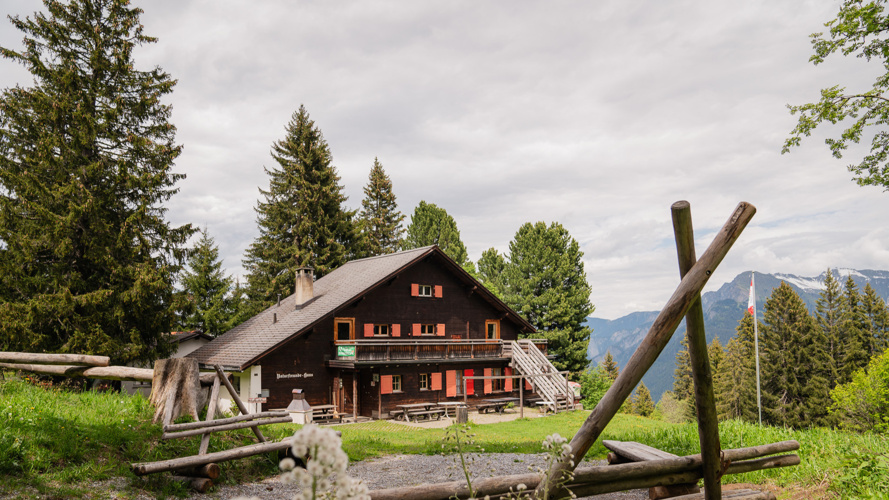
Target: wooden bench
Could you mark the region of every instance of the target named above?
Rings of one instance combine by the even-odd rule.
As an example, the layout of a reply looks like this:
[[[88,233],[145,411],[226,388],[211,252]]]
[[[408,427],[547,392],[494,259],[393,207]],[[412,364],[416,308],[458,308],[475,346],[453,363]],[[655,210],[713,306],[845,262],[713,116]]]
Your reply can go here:
[[[335,413],[325,413],[313,414],[312,422],[327,423],[332,423],[336,422],[338,423],[342,421],[342,414],[333,412]]]
[[[480,403],[475,407],[479,413],[487,413],[490,411],[496,411],[501,414],[507,403]]]
[[[603,445],[611,451],[607,456],[608,464],[616,464],[680,458],[678,456],[653,447],[636,442],[627,442],[603,440]],[[688,483],[665,486],[654,486],[649,489],[649,496],[651,500],[665,499],[678,500],[704,500],[705,496],[696,483]],[[723,492],[722,498],[734,500],[776,500],[775,495],[768,492],[760,492],[753,490],[728,490]]]
[[[404,414],[404,410],[399,409],[397,410],[392,410],[388,412],[389,417],[392,419],[398,419],[398,418],[403,416]]]
[[[408,421],[413,417],[415,422],[419,422],[419,417],[424,416],[431,420],[432,416],[436,416],[436,420],[440,420],[445,411],[444,409],[431,409],[433,410],[417,411],[410,411],[406,413]]]

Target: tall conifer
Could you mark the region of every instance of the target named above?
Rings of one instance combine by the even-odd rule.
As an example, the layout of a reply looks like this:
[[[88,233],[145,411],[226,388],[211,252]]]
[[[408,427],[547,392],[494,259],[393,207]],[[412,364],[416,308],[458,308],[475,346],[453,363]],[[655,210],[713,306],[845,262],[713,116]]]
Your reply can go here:
[[[847,383],[855,371],[866,366],[869,360],[870,343],[867,337],[869,329],[866,323],[866,316],[862,307],[860,295],[856,284],[850,275],[846,280],[842,295],[843,309],[843,314],[841,318],[841,326],[843,338],[841,357],[841,361],[838,366],[838,376],[837,383]]]
[[[632,409],[632,413],[638,415],[646,417],[650,416],[653,412],[655,408],[650,392],[643,382],[640,382],[636,389],[631,401]]]
[[[460,237],[460,233],[457,227],[456,222],[445,210],[431,203],[420,201],[411,217],[411,222],[407,228],[405,238],[402,244],[404,249],[412,249],[432,245],[437,245],[458,264],[469,270],[474,271],[474,267],[469,259],[466,248]]]
[[[603,368],[608,376],[612,381],[616,380],[619,374],[619,369],[613,357],[608,350],[603,361]]]
[[[304,106],[300,106],[287,125],[285,138],[273,143],[272,156],[278,166],[264,169],[270,177],[269,190],[259,189],[262,196],[256,209],[260,234],[247,250],[244,262],[248,284],[247,292],[252,312],[256,312],[274,303],[279,295],[283,297],[293,293],[296,269],[305,266],[313,267],[315,277],[321,277],[355,257],[360,256],[362,247],[361,236],[354,220],[356,212],[342,207],[346,199],[336,169],[331,164],[331,152],[320,130],[311,119]]]
[[[481,282],[490,290],[502,300],[505,298],[505,293],[503,279],[503,274],[507,265],[506,259],[495,248],[490,248],[483,252],[477,263],[478,275]]]
[[[0,47],[2,56],[22,65],[32,73],[34,86],[5,89],[0,97],[0,350],[84,353],[110,356],[115,364],[151,360],[168,355],[170,347],[164,336],[173,327],[173,280],[185,255],[184,245],[193,231],[190,225],[172,227],[165,219],[163,203],[179,190],[173,186],[185,176],[171,170],[182,148],[175,143],[175,128],[169,121],[171,107],[162,102],[176,82],[160,68],[137,70],[132,55],[135,47],[157,41],[143,33],[139,8],[131,8],[125,0],[73,0],[69,3],[44,0],[48,13],[39,12],[28,18],[10,17],[12,24],[25,34],[23,51]]]
[[[379,161],[376,157],[369,175],[368,183],[364,189],[364,197],[359,217],[364,235],[364,240],[367,246],[367,253],[371,256],[392,253],[399,249],[403,231],[402,222],[405,217],[397,208],[396,199],[392,189],[392,182]]]
[[[864,295],[862,299],[862,307],[868,329],[867,338],[871,358],[883,352],[889,339],[889,310],[885,301],[877,295],[875,291],[868,282],[865,287]]]
[[[844,336],[842,332],[843,302],[839,283],[834,277],[830,269],[828,268],[824,282],[824,288],[821,292],[816,302],[816,319],[826,338],[826,350],[830,359],[827,374],[831,388],[836,385],[838,368],[842,360],[842,345]]]
[[[197,329],[212,336],[216,336],[226,331],[233,326],[230,321],[234,314],[230,294],[232,290],[233,279],[225,274],[218,253],[218,246],[205,228],[200,238],[190,253],[187,268],[183,273],[181,283],[185,297],[185,305],[180,314],[180,327],[184,329]]]
[[[694,417],[695,407],[695,397],[694,386],[689,353],[687,339],[684,334],[680,342],[681,347],[676,356],[676,367],[674,371],[673,393],[678,400],[682,403],[684,410],[684,417],[689,418]]]
[[[746,311],[736,329],[736,335],[728,342],[723,360],[719,365],[719,369],[715,372],[714,389],[716,396],[717,410],[720,420],[733,419],[740,419],[750,422],[758,422],[758,412],[756,398],[756,389],[753,316]]]

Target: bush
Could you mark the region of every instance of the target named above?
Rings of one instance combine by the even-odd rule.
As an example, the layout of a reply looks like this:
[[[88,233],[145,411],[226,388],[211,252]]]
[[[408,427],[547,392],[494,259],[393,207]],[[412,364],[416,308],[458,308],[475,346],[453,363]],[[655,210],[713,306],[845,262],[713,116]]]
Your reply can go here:
[[[582,373],[580,378],[581,388],[582,402],[584,409],[593,409],[598,403],[610,387],[612,383],[611,378],[606,373],[604,368],[599,365],[594,367],[589,367]]]
[[[839,385],[830,392],[833,403],[829,411],[831,415],[837,419],[841,428],[858,431],[873,431],[884,433],[889,429],[889,350],[871,360],[867,367],[854,373],[851,382]]]

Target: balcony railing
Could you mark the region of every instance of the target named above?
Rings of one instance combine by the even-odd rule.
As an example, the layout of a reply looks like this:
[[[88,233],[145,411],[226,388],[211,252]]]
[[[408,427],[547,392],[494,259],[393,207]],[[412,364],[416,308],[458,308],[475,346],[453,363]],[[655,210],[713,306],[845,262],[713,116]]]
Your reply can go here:
[[[427,340],[405,341],[381,340],[336,341],[336,359],[360,362],[375,361],[411,361],[490,358],[511,357],[511,352],[508,344],[504,344],[501,340]],[[533,339],[533,341],[541,351],[546,352],[546,340]]]

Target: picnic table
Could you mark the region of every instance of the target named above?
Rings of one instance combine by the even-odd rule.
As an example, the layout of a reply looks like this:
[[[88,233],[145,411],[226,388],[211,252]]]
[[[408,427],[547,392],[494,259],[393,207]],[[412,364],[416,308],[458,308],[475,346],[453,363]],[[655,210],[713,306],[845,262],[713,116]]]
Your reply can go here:
[[[486,413],[490,411],[496,411],[501,414],[505,408],[507,406],[511,403],[515,403],[520,401],[520,398],[510,397],[503,397],[505,398],[486,399],[479,402],[476,406],[478,413]]]
[[[436,408],[439,404],[435,402],[428,403],[418,403],[395,405],[402,410],[403,419],[406,421],[410,421],[413,416],[415,421],[419,421],[419,417],[425,417],[431,419],[434,415],[438,420],[445,411],[443,408]]]
[[[445,412],[445,417],[449,417],[448,410],[450,408],[454,408],[454,412],[456,417],[456,408],[463,407],[467,407],[466,403],[459,401],[454,401],[450,402],[442,402],[438,403],[438,406],[443,407]]]
[[[329,405],[320,405],[312,406],[312,420],[322,422],[337,422],[341,420],[341,416],[336,410],[336,405]]]

